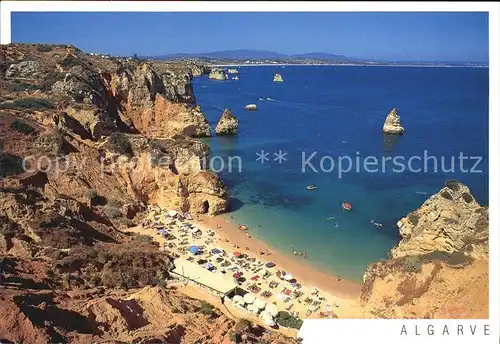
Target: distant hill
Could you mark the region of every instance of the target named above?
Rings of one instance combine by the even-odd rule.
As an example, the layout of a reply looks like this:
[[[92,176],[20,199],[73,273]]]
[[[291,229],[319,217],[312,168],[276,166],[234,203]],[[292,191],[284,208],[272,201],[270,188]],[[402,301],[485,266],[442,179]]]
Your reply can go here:
[[[376,59],[362,58],[358,58],[337,54],[317,52],[313,52],[298,54],[293,54],[289,55],[271,51],[250,49],[238,49],[236,50],[225,50],[201,53],[180,53],[155,56],[142,56],[143,58],[169,60],[170,59],[177,59],[190,58],[194,59],[246,61],[279,60],[294,60],[299,62],[303,61],[307,64],[307,60],[326,61],[341,61],[345,63],[352,63],[372,65],[377,64],[406,65],[438,65],[461,66],[469,66],[473,65],[480,66],[487,66],[488,62],[461,62],[439,61],[393,61]]]
[[[231,59],[252,60],[275,59],[306,59],[329,60],[356,60],[358,59],[350,58],[344,55],[340,55],[316,52],[299,54],[290,55],[264,50],[242,49],[236,50],[227,50],[202,53],[180,53],[158,56],[154,56],[154,58],[168,59],[183,58],[212,58]]]

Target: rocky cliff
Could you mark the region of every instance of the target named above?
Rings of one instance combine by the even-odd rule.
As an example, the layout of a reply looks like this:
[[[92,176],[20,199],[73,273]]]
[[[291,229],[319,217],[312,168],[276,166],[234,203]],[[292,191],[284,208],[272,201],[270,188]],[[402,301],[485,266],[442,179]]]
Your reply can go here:
[[[217,135],[233,135],[237,134],[238,128],[238,120],[232,113],[229,109],[225,109],[221,117],[218,122],[215,130]]]
[[[467,186],[457,181],[448,181],[445,187],[426,201],[422,206],[399,221],[398,226],[403,240],[391,250],[389,259],[372,264],[365,273],[361,301],[366,313],[365,317],[401,318],[488,318],[488,208],[478,205]]]
[[[276,73],[273,78],[273,82],[283,82],[283,79],[281,75],[277,73]]]
[[[398,113],[397,109],[393,108],[391,111],[386,118],[386,119],[383,126],[383,132],[389,134],[398,135],[402,135],[404,131],[404,129],[400,121],[400,117]]]
[[[181,210],[214,214],[224,211],[226,195],[221,181],[206,168],[207,164],[197,163],[197,169],[185,169],[182,161],[204,161],[208,159],[208,147],[188,137],[210,136],[210,125],[194,102],[190,75],[185,70],[161,69],[143,61],[115,60],[86,55],[71,46],[50,46],[50,52],[35,45],[6,45],[1,48],[2,65],[4,69],[1,98],[6,129],[22,119],[31,127],[35,128],[31,134],[16,132],[16,139],[22,139],[24,144],[17,147],[6,141],[7,146],[18,150],[17,155],[20,159],[29,152],[41,154],[40,143],[55,142],[57,153],[68,161],[85,162],[85,166],[74,166],[83,177],[76,178],[68,171],[56,173],[51,170],[47,175],[52,191],[73,196],[78,194],[80,201],[86,189],[101,189],[104,184],[108,194],[132,202],[146,202],[152,200],[172,206]],[[173,170],[152,164],[133,174],[127,174],[122,171],[134,169],[133,163],[151,160],[154,154],[168,155],[172,160]],[[127,164],[103,166],[99,160],[103,150],[110,156],[122,155],[132,161]],[[141,172],[149,178],[146,186],[142,179],[137,177]],[[112,134],[118,138],[113,144],[107,144]],[[33,63],[24,63],[23,59],[28,59]],[[175,186],[167,188],[167,181]],[[200,187],[184,186],[189,183]],[[142,146],[137,146],[134,142],[140,142]],[[145,190],[151,190],[151,194],[146,194]],[[150,145],[156,143],[155,150]]]

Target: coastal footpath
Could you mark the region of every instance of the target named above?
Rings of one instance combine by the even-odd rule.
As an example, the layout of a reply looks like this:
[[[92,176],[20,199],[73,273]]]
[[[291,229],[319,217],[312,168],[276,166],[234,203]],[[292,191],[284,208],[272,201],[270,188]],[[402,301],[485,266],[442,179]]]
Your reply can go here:
[[[239,319],[218,301],[199,291],[187,295],[170,283],[174,252],[155,243],[156,237],[131,231],[142,224],[152,206],[212,218],[226,212],[228,195],[224,182],[205,166],[210,154],[209,147],[196,139],[213,135],[212,129],[197,104],[191,82],[193,76],[207,74],[210,70],[198,64],[110,58],[89,55],[72,46],[8,44],[0,47],[0,293],[3,318],[0,322],[0,338],[16,342],[42,343],[53,342],[87,343],[106,340],[223,343],[241,342],[293,343],[294,339],[259,323]],[[393,317],[482,318],[488,317],[488,209],[477,204],[467,186],[457,182],[448,182],[445,188],[399,222],[402,241],[391,252],[391,259],[372,264],[367,271],[359,298],[344,317],[389,318]],[[235,133],[234,122],[221,131]],[[24,157],[29,157],[26,170],[21,165]],[[217,231],[218,223],[210,229]]]

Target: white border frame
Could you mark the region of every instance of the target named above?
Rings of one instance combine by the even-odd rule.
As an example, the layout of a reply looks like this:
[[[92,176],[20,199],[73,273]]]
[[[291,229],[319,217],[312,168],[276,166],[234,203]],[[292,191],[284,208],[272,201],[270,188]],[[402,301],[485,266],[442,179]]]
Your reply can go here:
[[[409,342],[433,341],[441,343],[499,343],[500,305],[500,238],[498,230],[500,226],[500,181],[498,177],[500,168],[500,134],[500,108],[499,104],[500,86],[499,78],[500,74],[500,4],[492,2],[309,2],[229,2],[215,1],[211,2],[175,1],[162,2],[152,1],[2,1],[0,7],[0,20],[1,24],[0,44],[11,43],[11,12],[18,12],[322,12],[326,11],[343,12],[489,12],[489,140],[490,188],[489,195],[490,213],[489,306],[490,319],[485,321],[473,320],[420,320],[416,321],[398,320],[306,320],[300,333],[304,338],[304,344],[314,343],[338,342],[338,338],[382,340],[395,343],[400,341]],[[451,329],[456,323],[477,325],[490,324],[490,336],[459,336],[451,334]],[[431,324],[435,327],[436,332],[446,324],[450,327],[450,336],[437,335],[431,336],[426,335],[416,336],[413,328],[418,324],[421,332],[425,332],[424,326]],[[402,324],[406,324],[409,335],[403,338],[400,334]]]

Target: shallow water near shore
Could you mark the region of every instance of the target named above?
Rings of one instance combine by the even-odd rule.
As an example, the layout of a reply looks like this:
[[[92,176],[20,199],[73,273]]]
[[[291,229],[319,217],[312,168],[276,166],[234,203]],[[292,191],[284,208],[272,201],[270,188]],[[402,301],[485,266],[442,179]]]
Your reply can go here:
[[[231,192],[231,219],[235,224],[243,223],[249,226],[251,234],[290,256],[293,248],[308,253],[307,262],[316,268],[355,281],[361,281],[367,265],[386,256],[399,239],[396,223],[399,219],[418,207],[431,195],[439,190],[447,179],[459,179],[466,183],[481,204],[488,204],[488,171],[488,68],[423,68],[300,66],[239,67],[239,80],[215,81],[203,76],[193,80],[197,102],[214,129],[224,108],[230,108],[240,122],[239,135],[232,137],[215,137],[203,140],[211,145],[212,156],[220,156],[224,162],[213,160],[212,168],[217,171],[224,166],[220,174]],[[384,156],[401,156],[407,160],[412,156],[423,156],[437,156],[439,166],[443,157],[446,169],[451,169],[451,157],[455,155],[455,172],[435,171],[430,159],[428,173],[392,170],[393,164],[389,160],[383,173],[380,164],[367,166],[373,173],[363,169],[362,158],[373,155],[380,162]],[[398,108],[405,131],[402,137],[385,136],[380,132],[386,116],[393,106]],[[339,175],[338,156],[350,156],[353,163],[358,156],[361,163],[359,174],[355,167]],[[470,173],[476,160],[466,159],[461,170],[458,159],[460,152],[465,156],[482,156],[482,160],[475,169],[483,173]],[[257,154],[262,150],[269,155],[264,163],[256,162]],[[351,212],[342,210],[340,203],[345,200],[354,206]],[[272,83],[274,73],[282,74],[284,83]],[[245,111],[244,106],[251,103],[257,104],[258,111]],[[282,163],[274,160],[280,150],[287,155]],[[414,161],[414,169],[423,168],[423,162]],[[308,184],[316,184],[317,190],[305,190]],[[241,164],[234,158],[229,169],[228,157],[239,157]],[[323,156],[331,157],[335,164],[332,170],[330,157],[321,162]],[[380,228],[373,225],[371,220],[383,224]],[[308,165],[303,163],[316,152]]]

